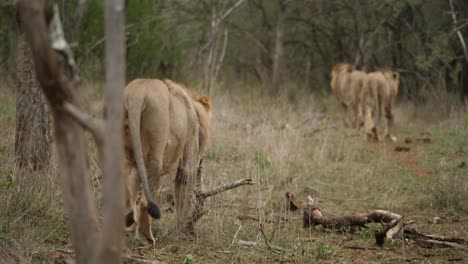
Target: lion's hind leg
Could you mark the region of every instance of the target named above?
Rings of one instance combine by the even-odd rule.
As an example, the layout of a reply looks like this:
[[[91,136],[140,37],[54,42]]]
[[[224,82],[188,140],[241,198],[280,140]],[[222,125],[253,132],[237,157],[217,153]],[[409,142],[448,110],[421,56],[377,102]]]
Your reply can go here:
[[[185,225],[188,220],[190,211],[192,204],[192,199],[194,195],[193,190],[195,181],[194,181],[196,173],[198,162],[197,158],[198,148],[198,140],[192,139],[187,145],[184,151],[184,155],[179,165],[175,179],[174,185],[175,207],[175,215],[174,213],[176,228],[181,230],[185,229]]]
[[[147,201],[143,194],[142,196],[140,193],[141,198],[139,202],[137,202],[138,204],[136,209],[137,215],[136,217],[137,221],[136,236],[137,240],[144,244],[148,243],[154,246],[155,242],[154,236],[153,235],[151,231],[151,217],[147,212]]]
[[[386,107],[385,110],[385,116],[387,120],[387,121],[384,134],[386,138],[388,138],[395,142],[397,141],[397,138],[393,135],[391,133],[393,127],[394,121],[394,117],[391,110],[391,107]]]
[[[343,124],[345,128],[349,128],[350,127],[349,116],[349,108],[347,104],[343,103],[341,103],[342,115],[343,120]]]
[[[180,165],[177,171],[174,184],[175,211],[174,218],[175,228],[180,230],[183,229],[185,224],[188,219],[188,211],[190,210],[191,198],[190,200],[191,195],[189,194],[190,190],[190,172],[182,165]]]

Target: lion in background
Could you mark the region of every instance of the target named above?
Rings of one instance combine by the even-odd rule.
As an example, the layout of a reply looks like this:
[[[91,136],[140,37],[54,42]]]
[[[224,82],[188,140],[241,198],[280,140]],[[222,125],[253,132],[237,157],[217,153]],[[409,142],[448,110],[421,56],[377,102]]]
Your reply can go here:
[[[392,111],[393,106],[398,93],[400,78],[399,73],[388,68],[380,68],[373,72],[368,74],[363,90],[361,92],[361,101],[363,106],[364,124],[364,130],[366,134],[366,138],[370,141],[378,141],[382,140],[379,129],[384,115],[385,114],[386,121],[384,128],[384,137],[389,138],[395,143],[397,139],[391,132],[394,122],[394,117]]]
[[[159,189],[161,176],[170,172],[177,168],[178,172],[174,181],[175,213],[175,227],[181,227],[187,221],[192,202],[193,190],[197,167],[199,161],[206,150],[210,139],[211,113],[212,106],[210,98],[206,96],[198,96],[181,85],[169,80],[145,79],[138,79],[129,83],[124,90],[124,144],[125,148],[124,163],[124,174],[126,181],[126,226],[129,230],[136,225],[136,236],[139,241],[154,243],[155,241],[151,231],[151,216],[157,220],[160,216],[160,211],[153,198]],[[139,191],[142,184],[143,196]],[[150,190],[151,185],[153,196]]]
[[[360,95],[367,76],[366,72],[358,70],[352,65],[348,63],[338,63],[332,68],[330,85],[332,92],[338,100],[342,108],[343,116],[343,120],[345,127],[349,127],[350,118],[351,119],[352,127],[359,128],[362,122],[362,111],[360,99]]]

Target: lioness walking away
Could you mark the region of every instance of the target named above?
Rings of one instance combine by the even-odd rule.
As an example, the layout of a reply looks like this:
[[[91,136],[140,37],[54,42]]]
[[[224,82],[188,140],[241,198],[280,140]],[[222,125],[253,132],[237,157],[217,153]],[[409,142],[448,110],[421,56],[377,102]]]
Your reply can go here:
[[[178,169],[174,182],[175,210],[175,223],[178,228],[182,227],[187,220],[190,209],[194,182],[198,163],[201,157],[206,150],[210,137],[211,110],[212,106],[210,98],[206,96],[198,96],[181,85],[169,80],[145,79],[137,79],[128,84],[124,90],[124,142],[125,146],[124,175],[126,179],[126,210],[127,215],[126,224],[127,229],[136,226],[136,236],[139,241],[154,243],[154,238],[151,231],[151,217],[158,219],[160,215],[160,211],[153,198],[159,188],[161,176]],[[139,192],[141,183],[144,196]]]

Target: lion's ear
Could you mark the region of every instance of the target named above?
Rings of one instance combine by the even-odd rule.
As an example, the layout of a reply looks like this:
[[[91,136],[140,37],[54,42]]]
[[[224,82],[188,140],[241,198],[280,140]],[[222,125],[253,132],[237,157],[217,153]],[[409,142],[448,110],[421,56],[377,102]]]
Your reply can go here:
[[[399,79],[400,75],[398,72],[393,72],[393,77],[395,80]]]
[[[210,97],[206,96],[201,96],[196,100],[200,103],[209,111],[212,109],[212,103]]]

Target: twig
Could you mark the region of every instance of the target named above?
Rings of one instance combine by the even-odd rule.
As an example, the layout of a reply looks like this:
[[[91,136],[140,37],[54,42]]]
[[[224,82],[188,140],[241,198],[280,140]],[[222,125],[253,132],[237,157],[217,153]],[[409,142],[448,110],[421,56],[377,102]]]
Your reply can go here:
[[[331,126],[320,128],[318,128],[308,133],[306,133],[305,132],[304,137],[311,137],[315,134],[325,130],[331,129],[335,129],[338,128],[334,125],[331,125]]]
[[[466,238],[456,237],[452,237],[442,236],[436,235],[426,234],[413,228],[406,226],[404,228],[404,232],[405,236],[406,236],[413,239],[421,238],[421,237],[433,240],[435,240],[447,242],[451,242],[461,244],[468,244],[468,239]]]
[[[429,244],[438,245],[455,248],[461,249],[467,251],[468,251],[468,248],[457,243],[451,242],[442,241],[430,239],[416,239],[415,241],[418,243],[424,243]]]
[[[236,188],[243,185],[251,185],[255,184],[252,179],[242,179],[229,184],[226,184],[218,187],[212,190],[204,192],[201,192],[195,195],[198,197],[200,197],[207,198],[228,190]]]
[[[355,246],[349,245],[345,245],[341,247],[344,247],[342,248],[350,249],[365,250],[378,250],[378,248],[376,247],[367,247]]]
[[[271,247],[265,234],[263,229],[263,225],[261,222],[259,226],[260,227],[260,231],[264,240],[265,244],[269,250],[273,252],[274,253],[279,254],[284,252],[279,250],[272,248],[274,247]]]
[[[239,240],[237,243],[238,245],[242,247],[253,248],[259,246],[263,247],[267,247],[266,243],[265,245],[264,243],[251,241]],[[286,251],[285,250],[284,248],[276,246],[271,246],[274,250],[282,252]]]
[[[124,256],[123,259],[124,263],[141,264],[163,264],[165,263],[160,261],[154,260],[147,260],[134,257],[130,256]]]

